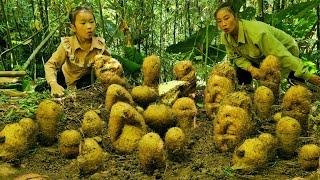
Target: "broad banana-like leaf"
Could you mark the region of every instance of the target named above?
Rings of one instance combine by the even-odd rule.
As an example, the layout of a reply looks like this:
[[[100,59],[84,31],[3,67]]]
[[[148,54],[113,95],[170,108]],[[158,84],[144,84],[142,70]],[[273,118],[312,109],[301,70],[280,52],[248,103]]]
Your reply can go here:
[[[166,52],[171,53],[185,53],[191,51],[195,48],[197,48],[202,47],[206,40],[206,32],[207,28],[205,27],[203,28],[202,28],[184,41],[181,41],[176,44],[170,45],[166,50]],[[216,35],[217,37],[218,32],[215,26],[213,25],[209,25],[208,28],[208,41],[211,42]]]
[[[136,63],[141,65],[143,62],[143,55],[134,47],[124,47],[124,49],[123,49],[125,54],[124,56],[128,59]]]
[[[113,54],[112,56],[116,59],[121,63],[123,67],[125,72],[133,73],[139,71],[141,67],[141,65],[127,59],[128,58],[122,57],[118,55]]]
[[[309,14],[309,11],[318,6],[320,2],[320,0],[312,0],[310,1],[293,4],[284,9],[281,10],[277,12],[272,13],[272,15],[270,16],[266,16],[266,18],[265,22],[266,22],[273,25],[273,26],[277,26],[282,23],[283,20],[288,18],[291,17],[301,18]]]

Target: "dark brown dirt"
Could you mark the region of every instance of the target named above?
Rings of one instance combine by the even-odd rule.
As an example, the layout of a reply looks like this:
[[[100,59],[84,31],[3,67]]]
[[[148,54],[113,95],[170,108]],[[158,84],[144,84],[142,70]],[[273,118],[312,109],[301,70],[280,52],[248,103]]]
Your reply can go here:
[[[213,140],[213,131],[212,122],[208,120],[203,109],[199,107],[197,121],[197,126],[190,135],[186,151],[183,155],[166,160],[166,167],[148,173],[141,171],[136,153],[126,155],[117,153],[110,145],[107,140],[103,141],[102,146],[109,155],[105,160],[102,168],[96,173],[92,175],[82,175],[77,168],[77,164],[75,159],[67,159],[61,156],[58,150],[58,144],[48,147],[37,145],[27,152],[25,156],[8,164],[17,171],[11,176],[3,177],[0,173],[0,178],[11,179],[18,176],[33,173],[42,175],[46,178],[51,179],[85,179],[89,178],[94,179],[289,179],[295,177],[304,177],[316,172],[305,171],[299,167],[296,156],[292,159],[288,160],[284,160],[278,157],[263,168],[259,169],[253,173],[248,175],[238,174],[232,171],[230,165],[232,153],[221,153],[216,150]],[[81,125],[82,118],[84,113],[89,110],[100,110],[100,115],[107,126],[107,115],[104,110],[104,101],[105,91],[100,86],[96,85],[88,88],[77,91],[76,97],[69,97],[55,101],[61,104],[64,108],[65,116],[59,125],[59,132],[68,129],[78,129]],[[310,136],[300,138],[299,144],[312,143],[320,144],[319,134],[315,132],[310,132]],[[259,127],[256,134],[260,132],[269,132],[274,130],[274,123],[264,123]],[[3,121],[0,125],[2,129],[6,118],[5,107],[9,107],[7,103],[12,101],[1,102],[0,116]],[[23,107],[15,106],[17,110]],[[0,161],[0,165],[5,164]]]

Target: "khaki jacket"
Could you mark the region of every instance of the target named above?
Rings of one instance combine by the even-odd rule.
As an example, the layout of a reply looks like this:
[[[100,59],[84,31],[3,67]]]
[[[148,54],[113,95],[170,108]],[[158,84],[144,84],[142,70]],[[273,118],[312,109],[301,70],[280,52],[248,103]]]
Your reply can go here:
[[[46,62],[44,66],[45,72],[45,78],[49,84],[52,82],[57,81],[57,71],[61,68],[64,75],[67,86],[71,86],[75,85],[77,80],[79,80],[82,76],[87,74],[90,70],[90,68],[94,62],[94,56],[99,54],[110,55],[109,51],[107,49],[103,38],[97,37],[93,37],[91,47],[88,51],[82,49],[75,35],[74,36],[61,38],[61,42],[59,46],[56,51],[52,54],[51,58]]]
[[[294,39],[289,35],[283,31],[279,29],[273,27],[263,22],[255,21],[239,20],[239,26],[238,39],[236,40],[229,34],[223,33],[221,38],[222,42],[226,47],[227,53],[230,60],[237,66],[245,70],[252,64],[259,65],[265,57],[269,55],[273,55],[279,58],[280,63],[281,67],[281,74],[282,78],[286,78],[291,71],[294,71],[296,77],[300,77],[306,80],[310,78],[312,74],[304,66],[302,60],[298,58],[299,54],[298,46]]]

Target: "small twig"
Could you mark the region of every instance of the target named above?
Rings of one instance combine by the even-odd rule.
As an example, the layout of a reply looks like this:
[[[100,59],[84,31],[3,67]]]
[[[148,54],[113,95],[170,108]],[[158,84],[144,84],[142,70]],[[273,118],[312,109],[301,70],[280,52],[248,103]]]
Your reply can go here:
[[[78,90],[81,90],[88,89],[88,88],[92,87],[92,84],[89,85],[84,87],[83,87]]]
[[[166,163],[165,169],[163,175],[164,176],[165,176],[167,169],[168,165],[167,161]]]
[[[309,139],[316,140],[318,138],[312,137],[299,137],[299,139]]]

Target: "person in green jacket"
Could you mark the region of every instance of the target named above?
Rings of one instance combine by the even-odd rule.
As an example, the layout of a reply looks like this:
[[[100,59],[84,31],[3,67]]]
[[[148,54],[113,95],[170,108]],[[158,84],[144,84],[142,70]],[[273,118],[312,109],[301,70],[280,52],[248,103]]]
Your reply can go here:
[[[320,86],[320,77],[309,72],[299,57],[299,49],[297,44],[293,37],[281,30],[259,21],[250,21],[238,18],[231,4],[227,3],[222,3],[217,9],[214,15],[219,27],[223,32],[221,38],[222,43],[225,45],[228,57],[233,64],[240,70],[237,75],[240,83],[250,83],[252,78],[258,79],[262,77],[263,75],[259,68],[260,63],[268,56],[271,55],[277,57],[280,63],[281,71],[281,78],[288,78],[289,74],[299,79],[299,78],[307,81],[317,86]]]

